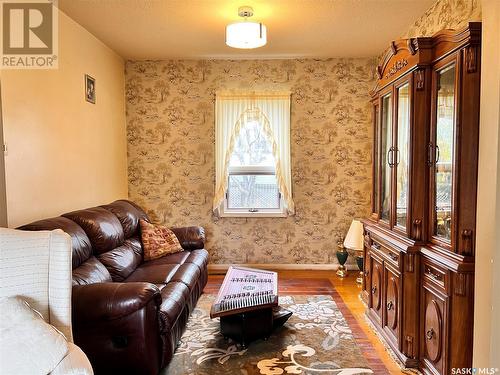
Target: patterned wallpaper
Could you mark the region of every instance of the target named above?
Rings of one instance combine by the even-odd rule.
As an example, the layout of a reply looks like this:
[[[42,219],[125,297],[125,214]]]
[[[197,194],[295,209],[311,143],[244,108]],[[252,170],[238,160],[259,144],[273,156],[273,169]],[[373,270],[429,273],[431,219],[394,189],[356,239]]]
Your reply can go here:
[[[408,30],[402,37],[403,38],[422,36],[430,36],[443,29],[459,29],[465,27],[468,21],[481,21],[481,0],[437,0],[423,15],[416,20],[414,24],[410,26]]]
[[[171,225],[203,225],[207,232],[207,247],[213,263],[335,263],[336,244],[345,234],[353,217],[365,217],[370,211],[371,167],[371,109],[368,92],[373,86],[375,61],[371,59],[339,59],[307,60],[256,60],[238,61],[222,60],[134,61],[126,64],[126,81],[130,198],[145,208],[154,221]],[[214,102],[216,89],[292,90],[291,143],[294,199],[297,215],[286,218],[217,218],[212,215],[211,207],[214,190]]]

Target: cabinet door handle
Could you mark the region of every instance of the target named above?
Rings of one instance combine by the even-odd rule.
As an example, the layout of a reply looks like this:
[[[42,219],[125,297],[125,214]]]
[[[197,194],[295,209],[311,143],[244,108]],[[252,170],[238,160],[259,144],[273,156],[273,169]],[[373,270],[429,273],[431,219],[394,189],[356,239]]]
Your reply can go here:
[[[365,271],[365,273],[364,274],[366,278],[369,274],[369,271]]]
[[[396,154],[396,160],[394,164],[394,165],[398,166],[400,161],[400,150],[397,148],[394,149],[394,150]]]
[[[387,310],[392,310],[394,306],[393,302],[391,301],[390,300],[387,304]]]
[[[389,257],[394,261],[398,261],[398,256],[392,253],[388,253]]]
[[[392,156],[392,152],[393,148],[391,146],[387,152],[387,160],[389,167],[392,167],[393,165]]]
[[[377,289],[377,287],[375,286],[371,288],[371,291],[373,295],[376,293]]]
[[[373,242],[373,247],[378,250],[380,250],[381,246],[381,245],[375,242]]]
[[[433,329],[434,328],[429,328],[431,329],[427,330],[425,336],[426,334],[426,339],[430,341],[431,340],[433,339],[435,333]]]
[[[439,161],[440,157],[440,149],[438,145],[435,146],[436,152],[436,156],[435,161],[436,165]]]
[[[437,280],[440,280],[441,279],[441,275],[437,274],[433,272],[431,272],[433,271],[429,269],[428,268],[426,273],[431,277]]]
[[[427,163],[429,167],[432,166],[432,152],[433,146],[432,142],[429,142],[427,146]]]

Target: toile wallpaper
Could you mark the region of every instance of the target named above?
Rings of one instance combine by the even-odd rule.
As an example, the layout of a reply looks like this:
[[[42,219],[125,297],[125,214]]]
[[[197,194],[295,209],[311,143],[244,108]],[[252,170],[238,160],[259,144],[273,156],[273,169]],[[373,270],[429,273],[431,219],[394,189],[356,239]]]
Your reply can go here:
[[[336,244],[346,233],[352,219],[367,216],[370,212],[371,168],[371,110],[369,91],[374,85],[375,59],[288,60],[211,60],[135,61],[126,63],[126,87],[128,139],[129,197],[145,208],[155,222],[174,226],[199,225],[206,227],[208,249],[212,263],[243,263],[316,264],[335,263]],[[211,207],[214,190],[214,112],[215,92],[220,89],[287,90],[292,91],[291,118],[293,194],[297,213],[287,218],[217,218],[212,214]]]
[[[481,0],[437,0],[432,7],[416,20],[414,24],[410,26],[406,33],[401,38],[407,38],[421,36],[430,36],[443,29],[459,29],[465,27],[469,21],[481,21]]]

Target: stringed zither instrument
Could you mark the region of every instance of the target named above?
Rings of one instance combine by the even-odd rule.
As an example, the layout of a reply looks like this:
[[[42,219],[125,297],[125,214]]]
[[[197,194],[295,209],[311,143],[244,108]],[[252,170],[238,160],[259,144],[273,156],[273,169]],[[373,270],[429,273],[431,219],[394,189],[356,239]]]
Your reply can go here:
[[[211,308],[210,315],[211,319],[220,317],[221,332],[225,337],[234,339],[244,347],[251,341],[262,338],[267,339],[271,334],[273,329],[283,325],[293,313],[278,306],[278,273],[270,271],[230,265],[217,296]]]
[[[254,269],[243,267],[230,266],[214,303],[211,308],[210,317],[212,318],[266,308],[270,308],[278,306],[278,277],[276,272]]]

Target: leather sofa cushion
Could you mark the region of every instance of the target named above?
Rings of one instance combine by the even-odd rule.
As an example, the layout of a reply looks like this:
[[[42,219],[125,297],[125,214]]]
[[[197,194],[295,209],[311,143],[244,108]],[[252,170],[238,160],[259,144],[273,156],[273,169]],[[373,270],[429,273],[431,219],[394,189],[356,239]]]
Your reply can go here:
[[[144,264],[154,265],[167,264],[183,264],[190,254],[190,252],[186,251],[183,251],[172,254],[169,254],[160,258],[150,261],[149,261]]]
[[[190,290],[193,290],[200,277],[201,273],[199,267],[194,264],[185,263],[185,264],[180,265],[171,279],[171,282],[181,282],[185,284]]]
[[[172,281],[182,282],[191,290],[200,276],[200,272],[204,269],[205,265],[208,261],[208,252],[203,249],[189,251],[183,251],[178,253],[172,254],[150,261],[144,262],[124,281],[128,282],[133,281],[142,281],[157,284],[168,283]]]
[[[197,250],[185,251],[176,253],[148,262],[149,263],[157,265],[160,264],[179,264],[190,263],[195,264],[202,270],[208,263],[208,252],[204,249],[195,249]]]
[[[90,240],[84,230],[80,226],[70,219],[63,217],[53,217],[55,218],[46,219],[34,222],[23,226],[18,229],[34,231],[43,230],[48,230],[61,229],[71,236],[72,244],[72,268],[75,269],[91,257],[92,251]]]
[[[179,267],[179,264],[151,264],[156,261],[152,261],[144,263],[135,270],[124,282],[147,282],[155,284],[164,284],[168,283],[176,272]]]
[[[187,258],[184,263],[190,263],[195,264],[199,267],[200,271],[207,267],[208,261],[209,256],[207,251],[204,249],[197,249],[189,252],[189,256]]]
[[[142,262],[141,247],[137,239],[129,239],[124,242],[124,244],[110,251],[98,255],[98,259],[108,270],[114,282],[120,282],[127,278],[140,264]]]
[[[112,280],[110,274],[104,265],[96,258],[92,256],[91,258],[90,258],[80,266],[73,270],[72,276],[73,280],[73,285],[82,285],[98,283],[103,282],[111,282]]]
[[[142,219],[149,220],[148,216],[141,208],[129,201],[125,200],[118,200],[110,204],[101,206],[102,207],[111,212],[117,217],[121,224],[124,232],[125,238],[130,238],[130,237],[139,235],[139,220]]]
[[[114,214],[107,210],[101,207],[91,208],[72,212],[62,215],[63,216],[77,223],[85,231],[91,242],[94,254],[99,254],[110,250],[122,245],[124,241],[124,233],[120,222]]]
[[[142,263],[125,281],[127,282],[134,281],[140,281],[149,282],[155,284],[162,290],[161,284],[164,284],[175,281],[183,283],[191,290],[200,276],[200,273],[205,269],[208,262],[208,252],[204,249],[198,249],[200,250],[185,251],[165,256],[161,258]]]

